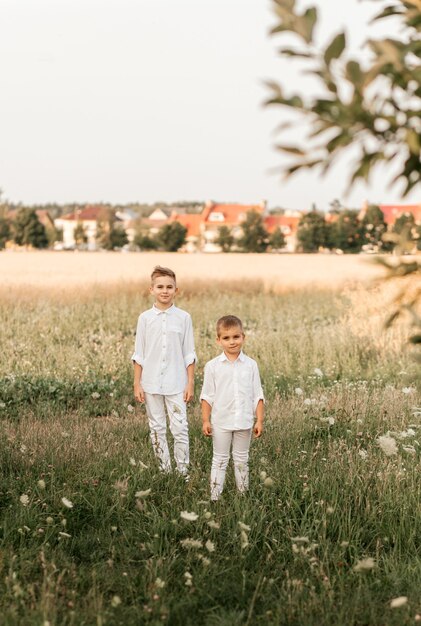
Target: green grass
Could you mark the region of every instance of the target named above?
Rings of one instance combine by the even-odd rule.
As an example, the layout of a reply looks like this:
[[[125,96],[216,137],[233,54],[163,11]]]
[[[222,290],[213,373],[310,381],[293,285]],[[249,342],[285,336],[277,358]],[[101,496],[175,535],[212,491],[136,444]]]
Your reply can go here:
[[[2,357],[0,369],[0,505],[0,622],[7,625],[212,625],[350,625],[367,626],[412,624],[421,611],[420,418],[420,395],[401,391],[415,383],[417,373],[404,346],[405,330],[398,328],[391,335],[380,332],[383,301],[379,293],[298,292],[275,295],[252,290],[246,294],[234,286],[224,292],[185,292],[178,304],[192,313],[200,362],[197,372],[196,399],[200,389],[204,363],[215,355],[214,323],[221,314],[235,313],[245,321],[248,353],[259,361],[267,402],[266,432],[251,448],[251,486],[247,496],[236,494],[231,467],[221,502],[209,502],[210,441],[201,435],[198,399],[189,410],[192,466],[188,485],[175,475],[160,475],[151,449],[144,409],[133,404],[131,358],[137,314],[149,304],[146,298],[129,289],[102,290],[91,297],[8,294],[0,301]],[[378,445],[377,437],[393,431],[399,452],[387,458]],[[362,573],[353,569],[359,560],[372,557],[376,566]],[[403,594],[409,600],[402,608],[391,609],[390,600]],[[197,521],[185,522],[180,516],[181,511],[197,512]],[[187,548],[180,542],[190,538],[201,542],[201,547]],[[401,438],[411,424],[416,434]],[[273,480],[271,488],[263,485],[265,475]],[[69,499],[74,507],[66,507],[61,498]],[[145,498],[134,494],[151,489]],[[242,534],[239,522],[250,528]]]

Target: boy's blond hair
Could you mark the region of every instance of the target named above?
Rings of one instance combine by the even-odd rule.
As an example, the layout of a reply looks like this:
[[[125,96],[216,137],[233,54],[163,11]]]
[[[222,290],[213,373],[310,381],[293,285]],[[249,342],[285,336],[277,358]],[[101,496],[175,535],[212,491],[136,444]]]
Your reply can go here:
[[[151,276],[151,282],[153,283],[154,279],[158,277],[167,276],[173,279],[175,284],[176,282],[176,276],[174,272],[174,271],[169,268],[164,267],[157,265],[153,270]]]
[[[217,336],[220,337],[222,329],[226,329],[238,326],[243,334],[244,334],[242,321],[236,316],[232,315],[227,315],[222,317],[217,321],[216,328]]]

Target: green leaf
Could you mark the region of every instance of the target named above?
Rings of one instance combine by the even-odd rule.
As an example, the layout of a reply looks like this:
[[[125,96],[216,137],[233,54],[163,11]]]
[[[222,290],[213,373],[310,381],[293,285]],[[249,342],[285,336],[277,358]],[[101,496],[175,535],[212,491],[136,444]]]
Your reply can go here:
[[[315,7],[311,7],[301,16],[297,16],[295,23],[295,32],[303,38],[307,44],[312,43],[313,32],[315,25],[317,21],[317,10]]]
[[[350,60],[346,65],[346,77],[350,82],[354,84],[354,86],[360,87],[362,84],[364,78],[364,74],[361,69],[360,65],[357,61]]]
[[[371,23],[373,23],[378,20],[383,19],[390,16],[402,14],[403,12],[401,8],[396,5],[391,5],[389,6],[384,8],[381,13],[380,13],[374,17],[371,21]]]
[[[412,129],[407,129],[405,139],[411,153],[416,154],[414,155],[419,155],[420,151],[420,138],[418,134]]]
[[[342,32],[335,36],[324,52],[324,58],[325,62],[328,67],[333,59],[338,59],[344,51],[346,44],[346,40],[345,33]]]
[[[295,146],[281,145],[276,145],[276,149],[280,151],[286,152],[292,154],[300,156],[304,156],[305,152],[301,149]]]

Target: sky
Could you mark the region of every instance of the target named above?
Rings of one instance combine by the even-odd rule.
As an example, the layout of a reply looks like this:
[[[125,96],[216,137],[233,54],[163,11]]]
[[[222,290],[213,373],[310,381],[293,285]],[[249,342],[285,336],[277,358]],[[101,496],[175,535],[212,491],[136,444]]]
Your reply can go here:
[[[307,210],[314,203],[323,211],[336,198],[348,206],[359,207],[363,201],[392,203],[401,201],[400,187],[386,188],[384,172],[374,177],[369,186],[360,183],[345,197],[349,169],[343,159],[327,178],[305,171],[285,182],[279,173],[283,158],[275,150],[275,129],[284,119],[283,109],[262,106],[269,93],[265,80],[277,80],[293,90],[295,86],[315,87],[300,76],[297,64],[280,59],[277,50],[281,41],[267,34],[276,21],[269,0],[0,0],[0,187],[9,201],[29,204],[55,202],[104,202],[119,203],[187,200],[254,203],[264,199],[271,206]],[[343,4],[335,0],[308,0],[301,6],[317,5],[321,12],[320,41],[326,41],[344,27],[355,51],[367,37],[366,18],[379,10],[380,4],[350,0]],[[404,201],[420,201],[414,194]]]

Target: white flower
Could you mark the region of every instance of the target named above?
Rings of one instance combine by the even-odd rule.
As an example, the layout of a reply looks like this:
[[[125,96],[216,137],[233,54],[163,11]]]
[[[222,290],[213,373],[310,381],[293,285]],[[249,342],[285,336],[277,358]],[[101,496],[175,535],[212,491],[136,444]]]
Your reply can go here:
[[[248,547],[249,546],[248,537],[247,533],[243,530],[241,530],[241,549],[244,549]]]
[[[135,493],[135,497],[137,498],[141,498],[146,497],[151,494],[151,488],[148,489],[143,491],[138,491]]]
[[[340,545],[340,546],[344,548],[349,546],[349,541],[342,541]]]
[[[199,517],[197,513],[193,512],[183,511],[180,514],[180,516],[183,520],[188,521],[196,521],[198,518]]]
[[[401,596],[395,598],[390,601],[390,607],[393,608],[398,608],[403,606],[407,603],[408,599],[406,596]]]
[[[215,545],[211,540],[207,540],[205,544],[206,549],[210,552],[210,553],[215,551]]]
[[[414,388],[410,387],[406,387],[402,388],[402,393],[407,394],[411,394],[415,391]]]
[[[183,548],[187,548],[200,549],[203,547],[202,541],[190,538],[187,538],[180,541],[180,543]]]
[[[312,404],[312,400],[308,398],[307,397],[304,401],[304,405],[308,406]]]
[[[60,537],[66,538],[70,538],[71,536],[71,535],[65,532],[60,532],[58,533]]]
[[[127,407],[127,411],[130,413],[134,412],[135,409],[134,408],[130,403]]]
[[[314,370],[314,374],[318,377],[323,377],[324,374],[323,373],[321,369],[319,368],[315,368]]]
[[[309,543],[310,539],[306,536],[298,536],[296,537],[292,537],[291,540],[292,542],[297,543]]]
[[[267,476],[267,472],[263,470],[260,473],[260,477],[263,482]]]
[[[251,530],[250,526],[247,525],[240,521],[237,523],[241,530],[247,532]]]
[[[54,523],[54,519],[50,516],[49,515],[46,519],[46,523],[49,525],[53,524]]]
[[[368,452],[364,449],[360,449],[358,453],[359,455],[362,459],[366,459],[368,455]]]
[[[69,509],[73,508],[74,505],[73,504],[70,500],[64,497],[61,500],[61,501],[65,507],[69,508]]]
[[[208,511],[205,511],[204,516],[204,518],[208,520],[212,517],[212,513]]]
[[[166,583],[161,579],[158,576],[155,581],[155,586],[159,589],[160,589],[164,588]]]
[[[373,558],[369,557],[360,560],[355,564],[353,569],[357,572],[368,571],[374,568],[375,566],[375,562]]]
[[[100,394],[97,392],[93,392],[91,395],[92,399],[98,399],[100,398]]]
[[[129,464],[132,466],[136,466],[136,460],[132,457],[130,457],[129,460]]]
[[[114,608],[118,607],[121,603],[122,602],[119,596],[118,595],[114,595],[111,600],[111,606]]]
[[[220,528],[220,524],[217,522],[213,520],[211,520],[207,522],[208,526],[212,529],[218,529]]]
[[[20,447],[20,452],[23,454],[27,452],[27,446],[24,444],[23,443]]]
[[[266,477],[263,482],[263,485],[268,488],[271,488],[274,484],[274,482],[272,478],[270,477]]]
[[[186,571],[184,574],[185,581],[185,585],[188,586],[192,586],[192,575],[189,573],[191,572]]]
[[[6,408],[6,403],[2,402],[0,402],[0,409],[2,409]]]
[[[298,387],[294,389],[295,393],[295,394],[299,396],[303,395],[303,390],[300,388]]]
[[[413,446],[409,445],[405,446],[402,446],[402,449],[407,453],[412,455],[416,455],[416,450]]]
[[[37,482],[38,487],[42,490],[44,490],[46,486],[45,480],[41,479]]]
[[[29,503],[29,496],[26,494],[22,494],[20,497],[20,501],[23,506],[27,506]]]
[[[386,456],[392,456],[397,454],[398,450],[396,442],[394,438],[387,435],[382,436],[378,437],[377,441],[380,447]]]

